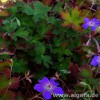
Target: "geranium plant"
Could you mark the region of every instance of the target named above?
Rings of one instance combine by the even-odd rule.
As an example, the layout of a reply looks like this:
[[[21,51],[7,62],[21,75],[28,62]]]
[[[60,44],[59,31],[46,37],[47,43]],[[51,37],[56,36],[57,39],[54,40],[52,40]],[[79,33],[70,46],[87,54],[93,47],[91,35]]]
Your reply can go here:
[[[99,99],[100,89],[100,33],[100,4],[99,0],[83,0],[24,0],[1,0],[0,5],[0,100],[74,100],[72,99],[79,100],[95,100]]]

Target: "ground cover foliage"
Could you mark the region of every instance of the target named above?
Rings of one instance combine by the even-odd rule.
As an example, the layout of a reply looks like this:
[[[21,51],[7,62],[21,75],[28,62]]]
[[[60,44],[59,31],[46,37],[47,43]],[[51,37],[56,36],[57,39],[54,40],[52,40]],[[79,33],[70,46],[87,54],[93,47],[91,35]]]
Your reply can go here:
[[[0,3],[0,100],[59,100],[99,100],[100,88],[100,45],[99,47],[100,41],[100,0],[23,0],[25,1],[17,0],[19,1],[14,0],[8,1],[10,0],[1,0]],[[80,94],[85,94],[90,96],[77,98],[79,96],[73,97],[53,97],[53,94],[66,94],[70,95],[75,93]],[[92,94],[98,94],[98,97],[91,97]],[[59,85],[56,84],[59,83]]]

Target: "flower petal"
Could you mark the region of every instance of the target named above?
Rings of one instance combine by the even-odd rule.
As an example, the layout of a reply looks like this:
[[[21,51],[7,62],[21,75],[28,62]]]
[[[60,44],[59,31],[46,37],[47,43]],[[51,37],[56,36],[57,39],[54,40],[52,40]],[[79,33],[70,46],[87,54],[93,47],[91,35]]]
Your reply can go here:
[[[40,80],[37,81],[42,84],[43,84],[50,81],[47,79],[49,78],[45,77]]]
[[[97,25],[100,26],[100,22],[97,22]]]
[[[86,23],[90,21],[88,18],[84,18],[84,22],[86,22]]]
[[[97,66],[98,63],[97,62],[98,56],[94,56],[90,63],[91,65],[96,66]]]
[[[53,90],[54,95],[55,94],[64,94],[63,90],[61,89],[63,88],[57,87]]]
[[[43,90],[43,88],[41,84],[37,84],[34,86],[34,90],[39,91],[37,92],[42,92]]]
[[[82,26],[84,29],[88,28],[88,25],[87,24],[83,24]]]
[[[93,66],[97,66],[97,62],[96,61],[92,61],[89,63]]]
[[[95,26],[91,26],[91,30],[94,31],[96,30],[96,27]]]
[[[58,86],[60,84],[56,82],[54,82],[56,81],[52,78],[51,77],[50,82],[51,84],[55,86]]]
[[[97,21],[98,23],[98,19],[94,18],[92,18],[91,21],[96,23]]]
[[[45,100],[50,99],[51,99],[51,93],[47,91],[46,91],[42,93],[42,95]]]

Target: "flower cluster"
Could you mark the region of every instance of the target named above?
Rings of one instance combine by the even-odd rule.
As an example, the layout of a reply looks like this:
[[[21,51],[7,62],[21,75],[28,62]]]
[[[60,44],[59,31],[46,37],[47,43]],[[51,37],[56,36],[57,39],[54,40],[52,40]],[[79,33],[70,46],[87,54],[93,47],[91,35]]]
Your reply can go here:
[[[87,18],[84,18],[84,24],[81,26],[85,29],[90,28],[92,31],[99,30],[100,26],[100,22],[97,20],[99,19],[93,18],[91,20]],[[98,66],[96,65],[100,66],[100,56],[96,56],[96,54],[91,60],[90,64],[93,66]]]
[[[63,94],[64,93],[62,89],[63,88],[58,87],[59,84],[56,82],[55,81],[52,77],[49,81],[47,77],[42,78],[44,79],[38,80],[39,84],[37,84],[34,86],[34,90],[39,91],[37,92],[42,92],[42,95],[45,100],[50,99],[52,94]]]
[[[90,20],[88,18],[84,18],[84,22],[86,22],[81,26],[85,29],[87,29],[89,26],[93,32],[94,31],[98,28],[96,27],[99,27],[100,26],[100,22],[97,20],[99,19],[93,18]]]
[[[92,66],[98,66],[96,65],[100,66],[100,55],[96,56],[96,54],[92,59],[90,63]]]

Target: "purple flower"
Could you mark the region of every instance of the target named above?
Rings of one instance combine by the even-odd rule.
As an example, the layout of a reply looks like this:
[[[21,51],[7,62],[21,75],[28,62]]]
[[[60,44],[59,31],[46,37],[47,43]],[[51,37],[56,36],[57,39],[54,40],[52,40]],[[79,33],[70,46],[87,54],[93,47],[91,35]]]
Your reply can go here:
[[[90,64],[94,66],[98,66],[96,65],[100,66],[100,56],[94,56],[91,61]]]
[[[44,79],[38,80],[39,84],[37,84],[34,86],[34,90],[39,91],[37,92],[42,92],[42,95],[45,100],[50,99],[52,94],[63,94],[64,93],[62,89],[63,88],[58,87],[59,84],[56,82],[55,81],[52,77],[49,81],[47,77],[42,78]]]
[[[90,20],[88,18],[84,18],[84,22],[86,22],[81,26],[85,29],[88,29],[86,28],[90,27],[92,31],[95,31],[98,26],[100,26],[100,22],[97,20],[99,19],[93,18]]]

